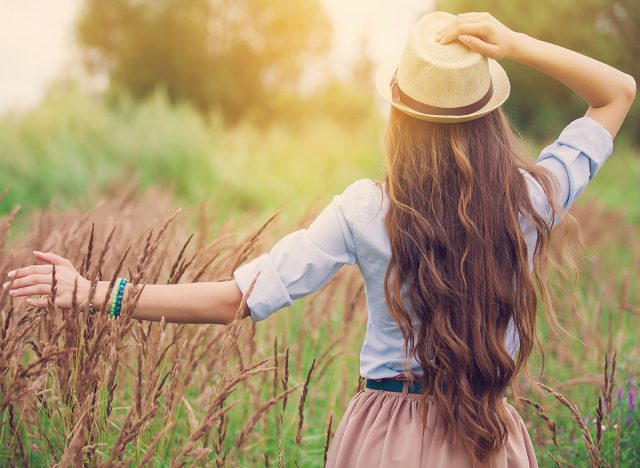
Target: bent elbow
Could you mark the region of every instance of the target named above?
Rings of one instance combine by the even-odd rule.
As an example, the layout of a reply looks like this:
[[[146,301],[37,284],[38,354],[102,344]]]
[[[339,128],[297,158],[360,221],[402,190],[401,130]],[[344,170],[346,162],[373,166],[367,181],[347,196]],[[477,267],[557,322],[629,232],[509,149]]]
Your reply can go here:
[[[624,96],[629,102],[633,102],[635,98],[636,92],[636,82],[633,76],[628,74],[624,74],[624,81],[623,92],[622,90]]]

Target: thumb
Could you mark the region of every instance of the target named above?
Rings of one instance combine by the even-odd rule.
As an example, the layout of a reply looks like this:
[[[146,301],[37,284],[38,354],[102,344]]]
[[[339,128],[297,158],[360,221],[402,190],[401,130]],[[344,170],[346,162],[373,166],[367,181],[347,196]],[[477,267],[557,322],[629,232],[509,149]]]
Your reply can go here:
[[[46,252],[46,253],[38,251],[33,251],[33,254],[39,259],[45,262],[56,265],[73,267],[72,263],[67,259],[60,256],[52,252]]]
[[[461,42],[471,49],[482,54],[486,56],[493,57],[495,56],[498,50],[498,46],[484,41],[476,36],[466,35],[460,35],[458,38]]]

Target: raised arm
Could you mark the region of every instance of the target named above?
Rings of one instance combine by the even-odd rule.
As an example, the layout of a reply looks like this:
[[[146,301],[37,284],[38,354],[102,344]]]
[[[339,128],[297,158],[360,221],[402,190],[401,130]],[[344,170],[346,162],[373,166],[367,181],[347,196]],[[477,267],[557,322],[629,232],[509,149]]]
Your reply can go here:
[[[615,137],[627,114],[635,97],[636,85],[633,77],[606,64],[571,50],[511,30],[488,13],[465,13],[458,16],[435,37],[442,45],[458,39],[470,48],[494,59],[508,58],[522,63],[560,81],[572,90],[588,103],[589,107],[585,114],[599,123]]]

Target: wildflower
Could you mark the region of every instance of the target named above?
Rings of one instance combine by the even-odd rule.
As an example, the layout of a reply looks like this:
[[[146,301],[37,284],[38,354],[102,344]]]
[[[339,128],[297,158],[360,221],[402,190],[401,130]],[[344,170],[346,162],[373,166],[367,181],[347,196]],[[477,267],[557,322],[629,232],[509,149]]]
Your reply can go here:
[[[635,401],[635,396],[634,392],[630,391],[629,390],[628,395],[629,408],[632,412],[634,410],[636,406]]]
[[[622,399],[624,392],[625,388],[622,386],[618,388],[617,395],[617,399],[618,403],[620,403]]]
[[[630,425],[631,424],[631,420],[630,416],[627,416],[625,421],[627,425]]]

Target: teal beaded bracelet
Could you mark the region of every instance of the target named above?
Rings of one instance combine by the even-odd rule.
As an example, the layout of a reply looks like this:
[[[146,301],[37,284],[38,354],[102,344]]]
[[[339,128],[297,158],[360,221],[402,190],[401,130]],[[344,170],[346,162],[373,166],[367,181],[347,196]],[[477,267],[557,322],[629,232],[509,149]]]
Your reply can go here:
[[[109,316],[112,318],[120,316],[122,301],[125,287],[128,282],[127,278],[118,278],[116,284],[114,297],[112,301],[111,308]]]

